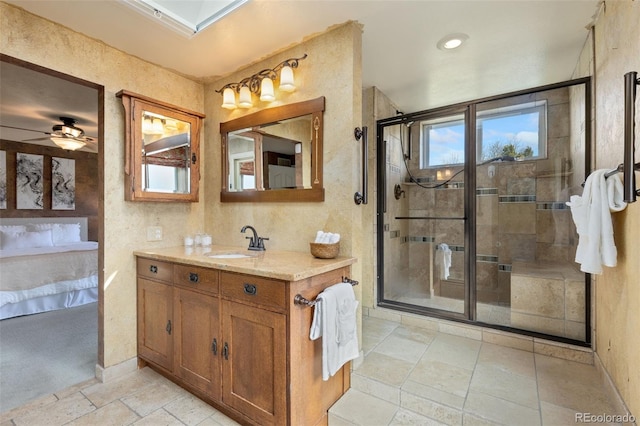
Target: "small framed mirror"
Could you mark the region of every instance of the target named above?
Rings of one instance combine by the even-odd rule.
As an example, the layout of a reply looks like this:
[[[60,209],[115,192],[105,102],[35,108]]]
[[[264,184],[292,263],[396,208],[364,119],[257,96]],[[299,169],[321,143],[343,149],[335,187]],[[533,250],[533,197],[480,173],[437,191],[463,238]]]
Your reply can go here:
[[[325,98],[321,97],[313,100],[271,108],[220,124],[222,143],[222,168],[223,172],[221,202],[324,202],[324,193],[322,175],[322,157],[323,113],[325,105]]]
[[[172,201],[197,202],[199,191],[199,138],[203,114],[188,110],[126,91],[121,91],[116,96],[121,97],[125,110],[125,199],[129,201]]]

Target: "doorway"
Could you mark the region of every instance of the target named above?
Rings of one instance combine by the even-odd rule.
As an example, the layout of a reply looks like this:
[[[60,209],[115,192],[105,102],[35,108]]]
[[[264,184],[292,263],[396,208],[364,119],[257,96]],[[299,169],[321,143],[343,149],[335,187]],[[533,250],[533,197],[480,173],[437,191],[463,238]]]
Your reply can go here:
[[[9,176],[7,204],[0,212],[0,219],[8,218],[26,223],[30,220],[46,222],[48,218],[70,220],[81,216],[84,224],[80,227],[87,236],[86,241],[97,241],[97,279],[79,278],[87,288],[58,294],[61,305],[67,303],[74,307],[59,309],[58,300],[54,309],[45,301],[39,313],[12,317],[1,321],[2,341],[0,348],[0,359],[2,366],[1,406],[3,411],[22,404],[32,399],[58,391],[72,384],[68,380],[85,380],[95,377],[95,367],[102,364],[102,325],[103,251],[103,185],[104,86],[2,54],[0,58],[2,86],[0,101],[0,117],[2,146],[8,161],[15,161],[18,152],[43,160],[45,180],[50,177],[42,192],[44,201],[41,208],[22,209],[17,206],[15,176]],[[65,208],[54,208],[52,199],[53,175],[49,165],[62,159],[73,166],[75,181],[74,202]],[[61,117],[73,117],[72,130],[80,127],[87,137],[85,147],[77,151],[61,150],[50,137],[59,135],[56,131],[56,123],[60,120],[67,124]],[[30,388],[18,399],[10,399],[27,380],[23,388]],[[97,302],[84,297],[89,291],[97,294]],[[4,282],[9,278],[4,274],[0,279]],[[26,378],[35,371],[36,377]],[[32,368],[20,368],[30,364]],[[61,374],[66,368],[69,374]],[[5,389],[13,389],[11,395]]]

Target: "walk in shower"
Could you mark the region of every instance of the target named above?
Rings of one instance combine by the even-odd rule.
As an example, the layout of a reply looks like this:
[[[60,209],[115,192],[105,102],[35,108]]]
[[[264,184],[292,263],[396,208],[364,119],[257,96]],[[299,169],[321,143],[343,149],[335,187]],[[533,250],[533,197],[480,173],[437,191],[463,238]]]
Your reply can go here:
[[[394,116],[377,122],[377,181],[378,305],[390,308],[485,325],[576,343],[588,344],[590,340],[589,314],[590,278],[579,270],[574,260],[577,238],[570,211],[565,203],[571,195],[580,194],[590,161],[590,80],[586,78],[438,109]]]

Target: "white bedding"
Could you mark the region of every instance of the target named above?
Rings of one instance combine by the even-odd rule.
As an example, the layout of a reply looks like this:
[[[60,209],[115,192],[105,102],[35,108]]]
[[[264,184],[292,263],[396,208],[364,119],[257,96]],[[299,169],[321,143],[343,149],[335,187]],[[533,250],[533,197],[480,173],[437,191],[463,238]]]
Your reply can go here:
[[[0,250],[0,319],[74,306],[97,300],[98,270],[97,242],[84,241],[61,246],[6,250]]]

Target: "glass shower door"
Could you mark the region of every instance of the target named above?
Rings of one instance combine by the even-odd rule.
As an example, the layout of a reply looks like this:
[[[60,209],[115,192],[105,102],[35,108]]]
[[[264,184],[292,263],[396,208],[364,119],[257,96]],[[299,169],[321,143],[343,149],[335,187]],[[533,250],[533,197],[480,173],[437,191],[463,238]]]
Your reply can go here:
[[[379,211],[383,212],[378,224],[378,245],[383,257],[379,259],[380,304],[387,304],[410,311],[428,309],[434,313],[442,312],[462,318],[468,313],[469,287],[466,281],[465,240],[465,177],[464,168],[466,131],[464,110],[451,113],[426,116],[378,128],[379,152],[385,152],[379,159],[378,169],[385,174],[379,180]]]
[[[476,270],[476,321],[586,342],[588,325],[586,303],[588,292],[585,274],[579,271],[574,261],[577,238],[569,209],[566,204],[570,196],[582,192],[586,146],[585,85],[566,86],[478,104],[476,118],[477,159],[476,176],[477,247]]]

